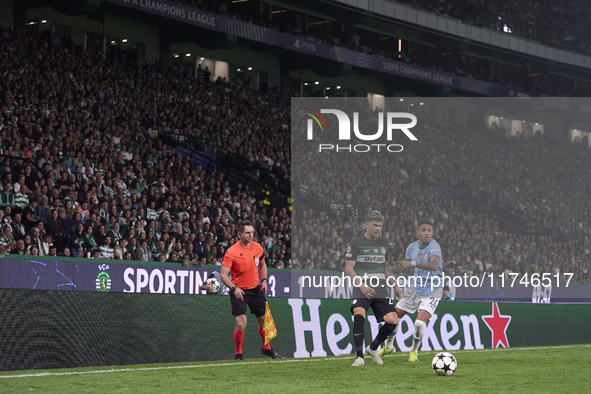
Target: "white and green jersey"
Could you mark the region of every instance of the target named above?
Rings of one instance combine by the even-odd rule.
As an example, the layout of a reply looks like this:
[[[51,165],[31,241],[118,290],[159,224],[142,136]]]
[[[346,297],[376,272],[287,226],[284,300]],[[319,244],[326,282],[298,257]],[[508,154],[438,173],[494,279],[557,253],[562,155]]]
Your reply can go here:
[[[386,254],[389,247],[389,243],[386,239],[380,238],[374,240],[368,239],[363,235],[353,239],[349,244],[345,256],[345,260],[356,262],[354,269],[358,276],[363,278],[366,274],[368,287],[372,283],[369,278],[378,278],[373,280],[374,286],[377,282],[379,285],[372,287],[386,290],[386,278],[385,274]],[[383,297],[387,297],[387,293],[385,290]]]
[[[162,213],[162,209],[157,209],[153,210],[149,208],[147,210],[147,214],[146,218],[148,221],[151,220],[158,220],[161,213]]]
[[[112,248],[108,245],[102,245],[104,246],[100,246],[99,249],[101,254],[101,258],[104,259],[112,259],[114,256],[114,249]]]
[[[29,199],[27,195],[19,193],[16,193],[14,197],[15,205],[20,208],[24,208],[28,206],[29,206]]]
[[[12,235],[8,236],[8,237],[6,236],[2,233],[0,236],[0,246],[5,249],[7,249],[10,245],[12,243],[13,239]],[[8,253],[8,250],[5,252]]]

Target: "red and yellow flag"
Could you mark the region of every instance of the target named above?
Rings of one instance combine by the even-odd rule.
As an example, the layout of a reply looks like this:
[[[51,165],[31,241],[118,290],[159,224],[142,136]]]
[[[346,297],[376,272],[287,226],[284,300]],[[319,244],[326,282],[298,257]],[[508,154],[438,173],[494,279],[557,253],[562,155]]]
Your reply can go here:
[[[270,310],[268,302],[266,302],[264,321],[263,329],[264,335],[264,345],[266,346],[273,338],[277,336],[277,330],[272,316]]]

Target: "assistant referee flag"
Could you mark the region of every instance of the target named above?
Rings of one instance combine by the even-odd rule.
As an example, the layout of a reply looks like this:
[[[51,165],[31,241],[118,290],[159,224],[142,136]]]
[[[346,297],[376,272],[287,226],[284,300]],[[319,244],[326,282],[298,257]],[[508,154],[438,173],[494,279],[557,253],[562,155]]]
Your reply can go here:
[[[273,338],[277,336],[277,330],[271,314],[268,302],[266,302],[263,330],[264,334],[264,345],[266,346]]]

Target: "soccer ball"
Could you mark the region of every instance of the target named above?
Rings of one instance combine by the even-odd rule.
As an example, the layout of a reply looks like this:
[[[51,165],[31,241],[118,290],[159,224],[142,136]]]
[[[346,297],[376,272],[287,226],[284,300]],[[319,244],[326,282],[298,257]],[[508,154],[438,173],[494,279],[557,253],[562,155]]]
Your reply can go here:
[[[457,361],[455,357],[451,353],[447,352],[440,352],[433,358],[432,363],[433,370],[440,376],[449,376],[453,374],[457,367]]]
[[[214,277],[210,277],[212,278],[208,278],[204,283],[204,285],[207,285],[212,284],[214,288],[212,289],[214,290],[209,293],[217,293],[220,289],[220,282]]]

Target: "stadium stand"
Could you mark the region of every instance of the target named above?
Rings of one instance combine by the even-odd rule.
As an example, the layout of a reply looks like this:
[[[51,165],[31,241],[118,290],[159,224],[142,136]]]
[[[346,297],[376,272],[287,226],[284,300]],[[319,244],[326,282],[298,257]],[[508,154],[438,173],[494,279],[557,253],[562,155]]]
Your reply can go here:
[[[563,1],[553,2],[546,2],[524,1],[516,2],[505,0],[490,2],[479,0],[462,1],[448,0],[435,2],[424,0],[400,0],[401,3],[406,3],[416,8],[430,11],[437,14],[447,16],[467,22],[476,26],[482,26],[508,32],[538,41],[546,45],[588,55],[591,54],[591,46],[584,22],[585,17],[590,11],[588,3],[580,1],[574,4]]]
[[[3,31],[0,46],[4,61],[1,68],[0,141],[2,173],[2,212],[5,230],[0,240],[3,250],[27,255],[36,249],[40,255],[47,255],[51,244],[56,245],[59,254],[131,259],[140,241],[147,238],[150,260],[219,265],[225,249],[236,240],[235,222],[244,216],[255,220],[259,238],[265,237],[269,248],[276,246],[286,255],[290,251],[284,247],[290,237],[290,219],[285,208],[265,205],[265,194],[244,184],[226,181],[223,173],[209,170],[191,160],[192,156],[164,144],[162,134],[171,133],[185,137],[199,138],[205,150],[223,149],[256,165],[254,170],[270,172],[288,181],[289,151],[289,133],[284,129],[289,122],[288,99],[275,91],[259,92],[220,80],[212,81],[197,77],[189,66],[162,73],[157,64],[138,67],[114,57],[103,58],[100,54],[89,54],[65,41],[23,36],[14,38],[9,31]]]
[[[461,56],[443,56],[442,52],[417,43],[413,43],[414,50],[409,53],[402,51],[385,36],[370,33],[366,30],[346,24],[338,24],[329,31],[325,29],[313,30],[297,22],[297,17],[288,18],[282,11],[275,15],[263,11],[269,5],[263,2],[249,2],[245,4],[238,2],[227,3],[219,0],[200,1],[188,0],[174,0],[177,3],[262,26],[312,40],[426,68],[484,81],[507,85],[533,93],[554,96],[589,96],[589,91],[580,85],[571,87],[557,81],[547,81],[541,83],[527,73],[523,76],[516,70],[512,73],[505,73],[501,76],[492,71],[488,65],[466,59]],[[401,0],[413,7],[456,19],[476,26],[489,28],[524,37],[549,46],[587,55],[591,55],[591,42],[586,34],[584,17],[589,11],[589,5],[581,1],[578,8],[564,2],[542,5],[537,2],[526,1],[517,3],[506,0],[491,2],[472,0],[468,2],[453,0],[439,1]]]
[[[203,151],[225,152],[230,162],[242,157],[259,180],[262,172],[273,174],[255,185],[273,187],[290,180],[289,97],[274,90],[257,90],[234,81],[210,80],[206,70],[196,70],[187,64],[164,71],[157,64],[137,67],[134,55],[120,53],[105,57],[74,46],[67,38],[13,36],[11,30],[1,30],[0,50],[5,56],[0,68],[0,141],[2,173],[2,218],[6,225],[0,240],[0,247],[13,253],[49,254],[49,244],[55,244],[60,255],[133,258],[143,238],[148,240],[149,260],[178,261],[183,264],[218,264],[224,250],[236,241],[235,224],[241,217],[251,217],[256,223],[257,236],[268,254],[268,265],[298,268],[342,270],[345,244],[362,227],[355,215],[320,209],[301,212],[292,246],[291,221],[287,205],[268,206],[264,191],[227,178],[228,172],[222,173],[196,162],[185,149],[198,144]],[[422,152],[432,152],[428,165],[415,157],[386,163],[370,178],[362,170],[373,163],[359,162],[349,185],[328,183],[329,175],[336,173],[339,163],[319,163],[324,171],[297,182],[330,200],[379,209],[390,219],[385,230],[396,250],[389,259],[397,259],[402,249],[413,237],[413,226],[421,216],[434,219],[436,235],[446,249],[447,272],[453,273],[494,271],[553,272],[575,270],[577,281],[590,281],[589,237],[585,232],[591,219],[583,207],[587,190],[583,179],[588,152],[577,145],[561,145],[540,136],[501,137],[488,130],[468,130],[464,124],[431,122],[432,135],[418,142]],[[366,193],[367,186],[393,174],[401,175],[375,197]],[[321,37],[336,44],[358,49],[366,46],[352,37]],[[466,206],[435,191],[448,189],[462,193]],[[560,186],[549,190],[543,186],[550,177]],[[297,28],[284,24],[274,26],[298,34]],[[507,188],[509,178],[526,188]],[[537,169],[528,174],[518,173],[517,168]],[[256,23],[256,17],[232,14]],[[468,170],[463,164],[479,157]],[[410,195],[421,195],[421,201],[411,200]],[[218,9],[212,11],[225,14],[231,11]]]

